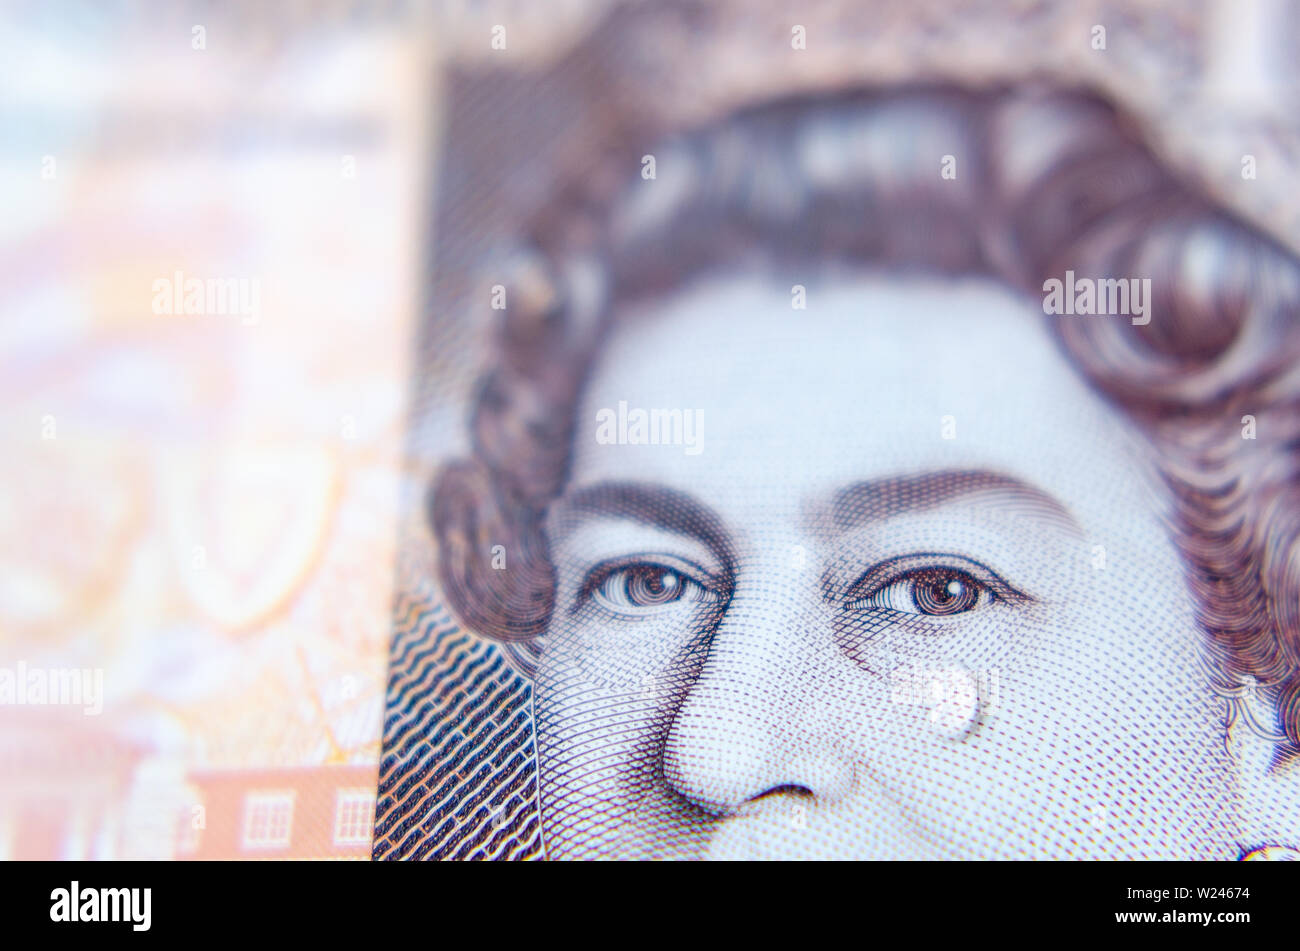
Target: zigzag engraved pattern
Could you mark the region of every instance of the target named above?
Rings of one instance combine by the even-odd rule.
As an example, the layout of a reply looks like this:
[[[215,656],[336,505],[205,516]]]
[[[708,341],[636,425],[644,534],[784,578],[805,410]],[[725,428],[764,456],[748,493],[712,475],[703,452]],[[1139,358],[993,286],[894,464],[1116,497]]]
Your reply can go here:
[[[542,851],[536,797],[537,782],[532,730],[530,686],[508,666],[497,649],[458,627],[426,584],[402,590],[396,599],[373,849],[374,860],[425,859],[516,860],[540,858]]]

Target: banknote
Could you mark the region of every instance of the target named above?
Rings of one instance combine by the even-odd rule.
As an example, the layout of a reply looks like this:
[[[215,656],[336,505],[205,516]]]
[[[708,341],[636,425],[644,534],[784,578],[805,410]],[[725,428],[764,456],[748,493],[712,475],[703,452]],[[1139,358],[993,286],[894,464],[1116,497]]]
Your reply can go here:
[[[1300,848],[1300,511],[1297,500],[1300,121],[1293,110],[1300,17],[1283,3],[829,3],[450,0],[431,4],[116,6],[14,4],[3,20],[0,164],[5,466],[0,467],[0,857],[19,859],[670,859],[1294,858]]]
[[[374,854],[377,859],[1234,859],[1295,857],[1300,834],[1296,467],[1299,286],[1293,227],[1249,212],[1260,156],[1221,121],[1219,174],[1197,177],[1138,95],[1117,89],[1115,53],[1147,31],[1169,30],[1166,69],[1244,74],[1205,58],[1224,44],[1210,17],[1186,21],[1170,7],[1114,21],[1102,7],[1052,20],[1060,35],[1040,55],[1070,59],[1078,75],[1042,75],[1026,47],[1013,46],[1019,75],[917,73],[901,30],[872,46],[866,24],[840,9],[834,25],[778,15],[744,25],[721,9],[613,15],[551,67],[465,74],[450,86],[431,293],[416,362],[415,440],[441,446],[404,559],[422,587],[399,602],[389,675]],[[945,14],[920,4],[904,18],[938,27]],[[441,361],[457,354],[460,396]],[[1277,149],[1295,156],[1293,128]],[[513,34],[493,34],[504,57]]]
[[[0,857],[13,859],[370,858],[393,609],[424,581],[398,584],[403,497],[422,493],[433,461],[407,452],[412,343],[425,304],[430,190],[439,177],[446,77],[493,52],[478,40],[500,16],[532,38],[534,60],[564,46],[599,11],[585,3],[546,13],[521,2],[478,11],[468,4],[295,6],[10,3],[0,19],[0,145],[3,438],[0,509]]]
[[[405,352],[422,223],[413,201],[431,171],[427,159],[429,43],[392,22],[361,34],[338,23],[279,23],[241,11],[105,11],[100,21],[69,9],[73,30],[50,7],[5,16],[4,257],[3,564],[0,600],[0,854],[10,858],[369,857],[393,580],[395,523],[403,466]]]

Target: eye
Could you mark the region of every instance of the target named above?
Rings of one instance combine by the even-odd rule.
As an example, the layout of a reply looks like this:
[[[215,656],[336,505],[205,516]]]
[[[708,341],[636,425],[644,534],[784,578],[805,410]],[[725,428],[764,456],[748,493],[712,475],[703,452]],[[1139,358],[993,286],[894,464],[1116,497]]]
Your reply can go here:
[[[853,610],[885,609],[907,614],[940,618],[963,614],[1000,602],[1026,599],[991,572],[970,570],[952,565],[932,564],[900,569],[895,562],[872,570],[853,586],[849,608]]]
[[[695,579],[687,571],[657,562],[641,561],[598,568],[589,575],[583,591],[612,612],[627,615],[643,615],[664,612],[681,603],[699,603],[713,601],[716,597],[707,585]]]
[[[932,616],[949,616],[970,611],[993,600],[993,593],[983,584],[966,572],[947,568],[913,570],[897,577],[864,600],[863,607],[883,607],[902,612]]]

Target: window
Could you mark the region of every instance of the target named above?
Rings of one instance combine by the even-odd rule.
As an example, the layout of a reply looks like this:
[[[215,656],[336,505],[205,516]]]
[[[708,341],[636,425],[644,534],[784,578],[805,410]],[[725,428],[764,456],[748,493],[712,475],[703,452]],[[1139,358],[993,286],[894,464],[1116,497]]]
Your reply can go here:
[[[372,839],[375,802],[375,792],[363,789],[340,789],[337,794],[334,839],[335,845],[369,845]]]
[[[244,848],[275,848],[288,846],[290,841],[295,794],[291,791],[251,792],[245,798],[243,844]]]

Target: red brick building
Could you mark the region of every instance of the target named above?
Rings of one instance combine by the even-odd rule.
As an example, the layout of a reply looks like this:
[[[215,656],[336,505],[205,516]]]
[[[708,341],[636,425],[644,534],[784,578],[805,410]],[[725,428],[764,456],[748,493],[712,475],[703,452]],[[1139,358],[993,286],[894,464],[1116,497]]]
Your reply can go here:
[[[261,770],[205,771],[189,774],[188,778],[199,794],[190,814],[180,817],[176,855],[186,859],[277,859],[370,858],[377,784],[377,764]]]

